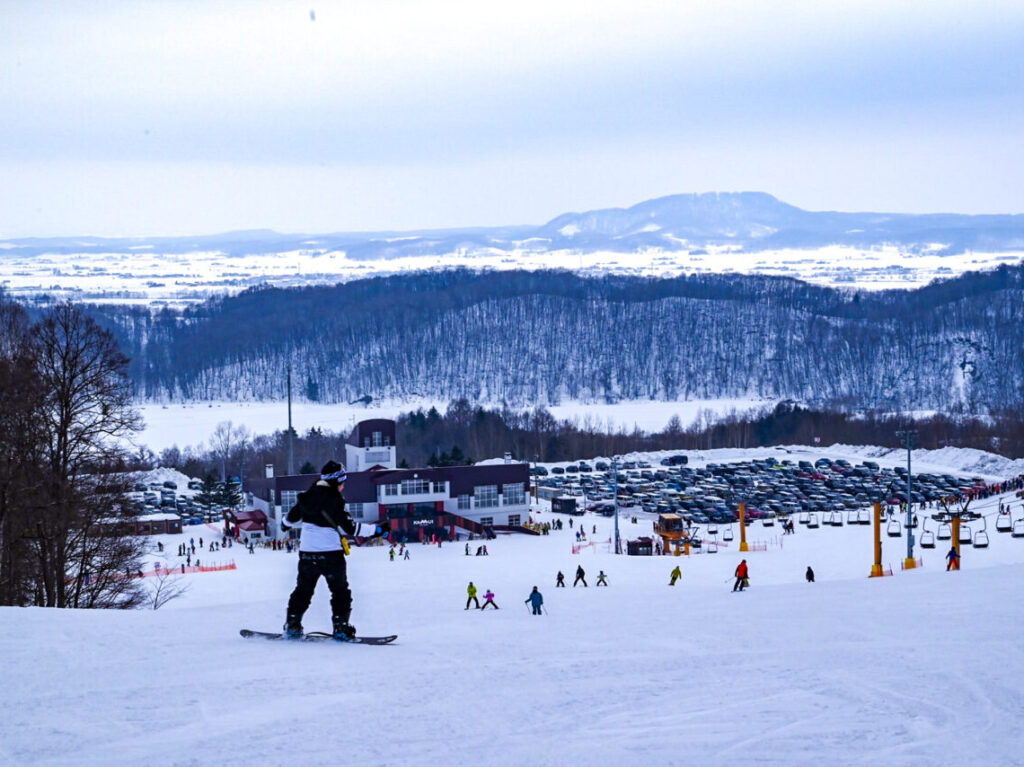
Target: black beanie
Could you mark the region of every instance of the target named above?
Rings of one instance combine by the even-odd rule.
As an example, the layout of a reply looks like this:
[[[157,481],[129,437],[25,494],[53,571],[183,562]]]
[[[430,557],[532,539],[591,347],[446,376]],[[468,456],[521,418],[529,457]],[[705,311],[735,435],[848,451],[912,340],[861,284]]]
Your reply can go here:
[[[344,466],[334,460],[330,460],[321,468],[321,480],[337,483],[344,482],[347,476]]]

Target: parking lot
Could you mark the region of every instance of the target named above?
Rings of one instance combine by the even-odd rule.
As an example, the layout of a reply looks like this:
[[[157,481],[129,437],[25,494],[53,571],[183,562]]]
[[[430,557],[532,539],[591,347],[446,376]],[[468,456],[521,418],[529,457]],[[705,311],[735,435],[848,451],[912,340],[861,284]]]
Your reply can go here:
[[[876,500],[892,508],[907,501],[907,470],[902,467],[881,467],[871,460],[854,464],[841,458],[794,461],[769,457],[726,463],[708,463],[700,468],[689,468],[686,454],[681,453],[663,458],[658,466],[642,461],[626,461],[617,465],[617,476],[607,461],[580,462],[554,467],[535,466],[531,470],[542,498],[560,494],[577,496],[588,511],[613,515],[617,478],[619,510],[678,514],[691,523],[729,523],[737,520],[739,502],[745,502],[748,518],[775,517],[804,512],[832,513],[869,507]],[[960,477],[949,474],[914,473],[911,477],[911,502],[931,506],[941,499],[955,501],[979,493],[987,483],[982,477]]]

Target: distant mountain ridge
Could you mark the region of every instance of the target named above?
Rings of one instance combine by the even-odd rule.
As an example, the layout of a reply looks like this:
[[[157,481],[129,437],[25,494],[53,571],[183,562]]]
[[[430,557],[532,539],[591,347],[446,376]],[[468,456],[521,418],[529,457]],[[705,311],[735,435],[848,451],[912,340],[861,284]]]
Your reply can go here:
[[[925,214],[807,211],[783,202],[764,192],[677,194],[641,202],[629,208],[613,208],[562,214],[539,226],[471,227],[435,230],[283,234],[267,230],[239,231],[206,236],[122,238],[73,237],[8,239],[0,242],[0,254],[88,253],[145,251],[171,254],[216,250],[230,256],[303,250],[344,251],[351,259],[372,260],[441,255],[456,252],[530,251],[633,252],[649,249],[684,251],[723,246],[750,251],[811,248],[839,245],[868,249],[894,244],[905,251],[949,255],[970,251],[997,252],[1024,250],[1024,214],[969,215],[948,213]]]

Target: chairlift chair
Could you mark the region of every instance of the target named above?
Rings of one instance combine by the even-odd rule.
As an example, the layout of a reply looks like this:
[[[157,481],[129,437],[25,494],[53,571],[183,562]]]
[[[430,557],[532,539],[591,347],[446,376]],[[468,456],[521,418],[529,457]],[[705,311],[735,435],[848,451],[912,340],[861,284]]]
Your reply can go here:
[[[989,544],[989,540],[986,532],[983,530],[974,534],[974,539],[972,543],[974,548],[987,548]]]
[[[858,511],[857,520],[858,524],[865,525],[871,524],[871,512],[867,509],[861,509]]]
[[[732,541],[734,536],[733,531],[731,526],[729,526],[724,529],[722,537],[724,541]]]
[[[849,524],[858,524],[858,512],[855,510],[848,510],[846,517],[846,522]]]
[[[705,552],[710,554],[711,553],[717,553],[717,541],[709,541],[704,548]]]
[[[1014,522],[1012,528],[1011,536],[1017,538],[1024,538],[1024,516]]]
[[[798,524],[808,524],[809,520],[809,513],[803,510],[798,516]]]
[[[769,527],[775,525],[775,518],[771,516],[766,516],[762,518],[762,523],[764,527]]]
[[[969,525],[961,524],[959,531],[959,543],[963,544],[972,542],[972,531]]]
[[[841,527],[844,525],[842,512],[838,511],[834,511],[832,514],[832,526],[837,527]]]
[[[897,519],[893,518],[887,523],[886,530],[888,536],[896,538],[901,537],[902,533],[902,528],[900,523]]]
[[[997,515],[996,524],[996,528],[997,532],[1011,532],[1013,528],[1013,523],[1011,514],[1007,513],[1001,513]]]
[[[933,549],[936,547],[935,538],[935,534],[927,529],[927,520],[924,520],[922,524],[922,530],[920,540],[920,544],[921,548]]]
[[[819,528],[819,522],[818,517],[816,513],[810,513],[808,517],[807,525],[808,529],[815,529]]]
[[[952,525],[948,522],[941,522],[938,528],[937,537],[938,540],[951,540],[952,534]]]
[[[707,526],[707,535],[717,535],[718,529],[717,524],[712,523]]]

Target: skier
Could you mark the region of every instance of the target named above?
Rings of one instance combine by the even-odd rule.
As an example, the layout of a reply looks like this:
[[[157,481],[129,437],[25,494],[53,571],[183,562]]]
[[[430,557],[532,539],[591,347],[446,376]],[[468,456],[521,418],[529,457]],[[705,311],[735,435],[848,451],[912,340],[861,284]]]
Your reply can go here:
[[[539,591],[537,586],[534,586],[531,593],[525,601],[524,603],[530,603],[532,606],[532,613],[535,615],[542,615],[541,608],[543,602],[543,598]]]
[[[733,589],[734,592],[738,590],[741,591],[749,584],[748,575],[748,569],[745,558],[743,559],[736,569],[734,574],[736,579]]]
[[[389,551],[389,560],[393,562],[395,558],[395,550],[393,546],[392,546]]]
[[[345,507],[343,491],[347,473],[342,465],[332,460],[323,465],[319,478],[307,491],[300,493],[296,503],[287,514],[282,523],[282,528],[286,530],[301,524],[297,584],[288,601],[284,633],[287,638],[302,637],[302,617],[309,606],[319,577],[324,576],[331,593],[332,625],[334,639],[344,640],[355,636],[355,628],[349,623],[352,599],[347,579],[344,549],[348,546],[341,533],[366,537],[382,534],[382,527],[354,522]]]
[[[556,587],[565,587],[564,578],[564,574],[559,570],[556,576]]]
[[[585,572],[580,564],[578,566],[576,572],[576,577],[574,581],[574,588],[582,580],[584,587],[587,587],[587,583],[585,579]]]
[[[410,558],[410,552],[408,548],[406,548],[404,552],[403,560],[409,560]]]
[[[676,581],[681,577],[681,571],[678,565],[670,572],[670,581],[669,585],[674,586]]]
[[[483,610],[489,605],[493,606],[496,609],[500,609],[493,600],[495,595],[489,589],[485,592],[484,597],[485,601],[483,605],[480,609]]]
[[[477,589],[471,580],[467,587],[467,592],[468,596],[465,609],[468,610],[471,601],[474,602],[477,609],[481,609],[477,595]]]
[[[596,585],[598,587],[602,585],[606,587],[608,586],[606,579],[606,574],[601,569],[599,572],[598,579]]]
[[[957,551],[955,546],[952,546],[946,556],[947,562],[946,570],[960,570],[960,556]]]
[[[815,577],[812,568],[808,565],[805,576],[808,583],[812,583],[815,582]]]

